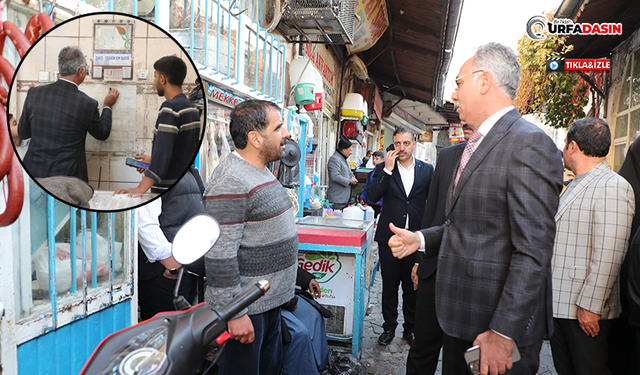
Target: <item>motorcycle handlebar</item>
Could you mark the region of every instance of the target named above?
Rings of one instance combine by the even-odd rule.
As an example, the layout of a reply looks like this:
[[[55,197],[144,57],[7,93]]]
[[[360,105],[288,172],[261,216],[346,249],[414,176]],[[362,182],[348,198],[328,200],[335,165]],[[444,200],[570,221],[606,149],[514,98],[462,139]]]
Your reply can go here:
[[[228,321],[239,312],[248,306],[267,292],[269,288],[269,284],[267,280],[260,280],[256,284],[237,296],[218,312],[221,319]]]

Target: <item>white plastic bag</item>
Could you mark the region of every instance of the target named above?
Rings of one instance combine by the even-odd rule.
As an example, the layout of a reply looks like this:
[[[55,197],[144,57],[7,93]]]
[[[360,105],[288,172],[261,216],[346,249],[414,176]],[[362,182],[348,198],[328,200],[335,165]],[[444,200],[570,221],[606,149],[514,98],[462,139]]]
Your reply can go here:
[[[71,287],[71,272],[70,243],[55,243],[56,289],[58,293],[63,293],[69,291]],[[48,248],[45,244],[38,249],[33,255],[33,259],[37,282],[40,289],[44,291],[49,291],[49,265]],[[108,269],[108,240],[102,236],[98,234],[96,239],[97,245],[97,273],[98,277],[107,275]],[[82,238],[80,233],[77,237],[76,256],[76,288],[82,288]],[[91,231],[86,231],[86,265],[87,279],[90,280],[92,271],[91,266],[92,255],[91,248]],[[114,270],[119,273],[122,269],[122,243],[116,242],[113,250],[114,262]]]

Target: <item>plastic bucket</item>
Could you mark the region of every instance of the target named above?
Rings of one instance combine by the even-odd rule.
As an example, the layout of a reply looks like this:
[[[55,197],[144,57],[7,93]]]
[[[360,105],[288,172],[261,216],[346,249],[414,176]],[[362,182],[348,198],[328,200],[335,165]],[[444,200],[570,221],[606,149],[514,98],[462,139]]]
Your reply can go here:
[[[296,104],[300,105],[304,105],[314,103],[315,99],[314,83],[302,83],[297,85],[294,89],[294,96]]]
[[[315,98],[314,103],[310,104],[304,106],[306,110],[310,111],[313,110],[321,110],[323,107],[323,102],[324,90],[322,77],[320,73],[317,69],[314,69],[315,85]]]

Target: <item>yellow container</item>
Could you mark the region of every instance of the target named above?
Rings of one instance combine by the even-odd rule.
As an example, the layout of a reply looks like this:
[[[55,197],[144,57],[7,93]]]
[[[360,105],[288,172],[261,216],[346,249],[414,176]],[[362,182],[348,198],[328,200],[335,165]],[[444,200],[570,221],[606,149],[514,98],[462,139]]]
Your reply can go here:
[[[341,112],[342,116],[349,117],[355,117],[359,119],[364,115],[364,101],[362,95],[358,93],[348,93],[345,97],[342,108]]]
[[[342,108],[342,116],[347,117],[353,117],[360,118],[363,116],[363,112],[362,110],[358,110]]]

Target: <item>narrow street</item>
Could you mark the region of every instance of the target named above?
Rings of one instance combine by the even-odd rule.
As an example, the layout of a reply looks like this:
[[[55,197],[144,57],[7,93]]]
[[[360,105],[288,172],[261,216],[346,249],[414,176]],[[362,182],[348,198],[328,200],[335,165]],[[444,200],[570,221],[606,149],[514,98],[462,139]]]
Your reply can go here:
[[[406,361],[409,350],[409,346],[407,342],[401,339],[402,335],[402,324],[403,320],[401,312],[399,318],[399,325],[396,331],[396,336],[391,344],[387,346],[382,346],[377,343],[378,336],[383,332],[382,324],[383,320],[381,307],[382,285],[381,273],[377,272],[374,284],[371,288],[370,295],[370,303],[372,307],[370,314],[365,316],[363,334],[363,352],[361,356],[361,361],[367,366],[368,374],[375,375],[404,375],[406,372]],[[547,340],[543,344],[538,375],[557,375],[553,365],[550,346]],[[435,375],[442,375],[440,362]],[[400,297],[400,302],[399,311],[401,311],[401,304],[402,300]]]

